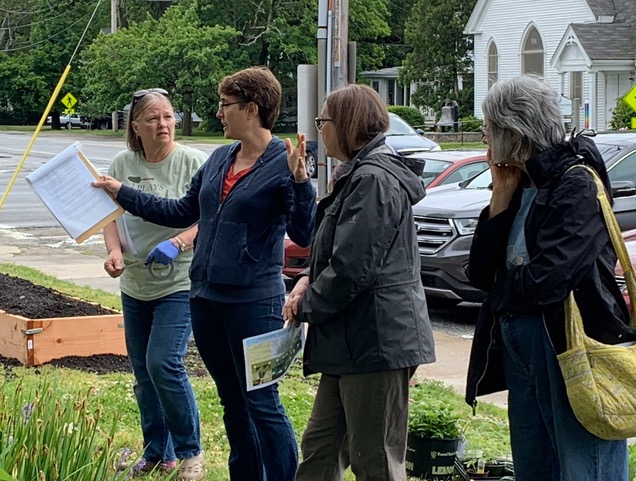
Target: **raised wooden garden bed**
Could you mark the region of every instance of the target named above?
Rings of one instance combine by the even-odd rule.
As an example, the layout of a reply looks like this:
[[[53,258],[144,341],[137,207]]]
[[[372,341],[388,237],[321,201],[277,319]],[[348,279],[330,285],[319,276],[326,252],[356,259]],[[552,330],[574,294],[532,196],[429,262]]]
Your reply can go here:
[[[98,354],[126,355],[122,314],[100,306],[66,296],[50,289],[35,285],[26,280],[0,274],[0,356],[17,359],[26,366],[36,366],[52,360],[69,356],[90,356]]]

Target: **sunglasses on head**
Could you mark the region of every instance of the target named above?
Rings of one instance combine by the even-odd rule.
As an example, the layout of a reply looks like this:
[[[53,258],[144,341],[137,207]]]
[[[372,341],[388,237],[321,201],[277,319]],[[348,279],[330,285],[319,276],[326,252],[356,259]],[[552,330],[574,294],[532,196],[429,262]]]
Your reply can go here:
[[[164,89],[160,88],[154,88],[150,89],[144,89],[136,91],[133,95],[133,100],[138,100],[151,93],[157,93],[163,95],[167,97],[169,96],[169,92]]]

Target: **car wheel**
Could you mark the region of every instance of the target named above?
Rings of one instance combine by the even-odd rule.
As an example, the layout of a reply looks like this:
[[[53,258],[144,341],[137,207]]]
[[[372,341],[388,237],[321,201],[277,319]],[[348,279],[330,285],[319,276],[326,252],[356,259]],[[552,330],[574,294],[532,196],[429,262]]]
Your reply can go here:
[[[68,121],[65,127],[67,129],[71,130],[72,128],[72,124],[69,122]]]
[[[306,170],[309,177],[313,178],[317,177],[316,158],[313,152],[308,152],[307,151],[305,160],[306,166]]]

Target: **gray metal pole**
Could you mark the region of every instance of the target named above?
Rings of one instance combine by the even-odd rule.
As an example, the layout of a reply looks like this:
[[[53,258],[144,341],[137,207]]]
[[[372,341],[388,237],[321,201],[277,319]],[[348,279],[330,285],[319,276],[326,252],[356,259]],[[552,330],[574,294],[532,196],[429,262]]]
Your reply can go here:
[[[355,83],[357,75],[357,44],[354,40],[348,43],[348,58],[347,56],[348,62],[348,83]]]
[[[328,0],[319,0],[318,7],[317,56],[318,54],[317,105],[317,109],[318,115],[320,115],[327,91],[327,75],[330,73],[327,65],[327,28]],[[320,135],[318,137],[318,156],[317,160],[318,178],[318,197],[324,197],[327,193],[327,188],[328,180],[327,175],[326,154],[324,144]]]
[[[111,0],[111,34],[117,33],[117,0]],[[118,124],[119,116],[118,111],[114,111],[112,114],[112,131],[117,132],[119,127],[118,128]]]

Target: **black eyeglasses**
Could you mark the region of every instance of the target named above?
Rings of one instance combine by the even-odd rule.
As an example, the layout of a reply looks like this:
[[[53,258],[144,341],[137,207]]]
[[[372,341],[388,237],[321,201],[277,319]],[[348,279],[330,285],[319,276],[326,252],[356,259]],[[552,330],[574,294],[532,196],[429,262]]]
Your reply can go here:
[[[316,117],[314,120],[316,129],[320,132],[323,128],[325,123],[329,121],[332,121],[332,119],[326,118],[322,118]]]
[[[226,103],[222,101],[219,101],[218,104],[218,110],[222,111],[227,107],[231,106],[231,105],[247,103],[244,101],[240,101],[228,102]]]

